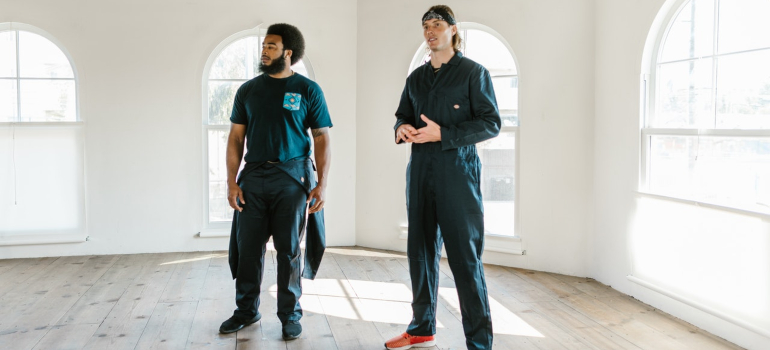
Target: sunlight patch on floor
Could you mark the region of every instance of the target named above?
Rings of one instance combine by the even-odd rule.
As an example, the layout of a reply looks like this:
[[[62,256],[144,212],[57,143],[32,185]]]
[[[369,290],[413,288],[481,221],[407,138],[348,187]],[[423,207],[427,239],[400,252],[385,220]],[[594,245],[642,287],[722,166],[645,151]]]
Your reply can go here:
[[[327,279],[303,280],[303,296],[300,300],[304,310],[318,314],[354,320],[407,325],[412,320],[411,299],[411,290],[404,283],[375,282],[371,281]],[[534,337],[544,337],[541,333],[499,302],[490,296],[489,298],[495,334]],[[449,309],[459,318],[460,312],[456,288],[439,287],[439,296]],[[274,283],[268,289],[271,296],[275,298],[277,294],[277,287]],[[437,319],[437,327],[445,328],[441,321]],[[310,299],[310,297],[317,298],[320,302]],[[305,304],[303,300],[310,301]]]
[[[540,332],[519,317],[491,296],[489,296],[490,307],[492,316],[493,330],[494,334],[523,336],[532,337],[544,337]],[[460,315],[459,301],[456,288],[439,287],[439,297],[443,299],[450,308],[455,314]]]
[[[211,254],[203,255],[198,257],[186,259],[182,259],[163,263],[159,264],[160,265],[167,265],[184,263],[205,260],[215,258],[229,257],[227,253],[223,253],[221,254]]]

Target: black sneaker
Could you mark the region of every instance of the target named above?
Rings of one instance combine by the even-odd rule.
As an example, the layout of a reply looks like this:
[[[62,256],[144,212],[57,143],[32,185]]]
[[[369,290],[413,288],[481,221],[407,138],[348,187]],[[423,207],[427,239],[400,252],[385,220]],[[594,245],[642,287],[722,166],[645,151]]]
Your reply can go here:
[[[254,318],[250,319],[245,319],[235,316],[231,317],[222,323],[220,327],[219,332],[223,334],[233,333],[243,328],[260,320],[261,319],[261,315],[258,311],[257,314]]]
[[[298,338],[302,332],[302,327],[298,320],[290,321],[282,325],[282,335],[284,340],[293,340]]]

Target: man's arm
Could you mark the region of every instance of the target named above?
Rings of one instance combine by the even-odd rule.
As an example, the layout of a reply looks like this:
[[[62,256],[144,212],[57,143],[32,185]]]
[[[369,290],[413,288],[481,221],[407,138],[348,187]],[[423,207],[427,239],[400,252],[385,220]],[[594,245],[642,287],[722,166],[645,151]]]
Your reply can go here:
[[[315,198],[315,204],[309,208],[309,213],[314,213],[323,209],[325,202],[325,192],[327,184],[328,172],[330,167],[331,155],[329,127],[325,127],[317,129],[311,129],[313,138],[315,158],[318,176],[318,184],[310,193],[307,200],[308,205]]]
[[[228,200],[232,208],[240,212],[244,209],[239,206],[238,199],[240,199],[241,204],[245,204],[245,200],[241,189],[237,183],[236,178],[243,156],[246,129],[246,125],[240,124],[232,123],[227,142],[226,158],[227,174]]]
[[[397,120],[394,129],[396,134],[395,139],[396,144],[399,144],[403,142],[412,142],[412,136],[416,135],[417,131],[414,126],[415,124],[415,119],[413,107],[409,96],[408,79],[403,90],[397,110],[395,114]]]

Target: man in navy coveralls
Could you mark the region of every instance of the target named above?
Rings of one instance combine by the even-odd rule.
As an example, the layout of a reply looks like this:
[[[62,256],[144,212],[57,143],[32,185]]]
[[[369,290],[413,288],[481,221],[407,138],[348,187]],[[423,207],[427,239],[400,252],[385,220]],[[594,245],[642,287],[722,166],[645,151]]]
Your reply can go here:
[[[480,188],[481,168],[475,144],[498,135],[501,123],[490,74],[484,67],[463,56],[460,50],[461,42],[452,10],[443,4],[429,8],[422,18],[424,39],[431,52],[431,60],[413,71],[407,79],[396,114],[395,141],[411,143],[411,157],[407,170],[406,196],[408,219],[408,255],[413,297],[413,318],[405,333],[385,342],[387,349],[408,349],[412,347],[425,347],[435,345],[437,295],[439,284],[439,265],[442,243],[446,246],[447,257],[456,284],[462,317],[462,322],[468,349],[491,349],[493,337],[491,318],[482,260],[484,228],[482,196]]]

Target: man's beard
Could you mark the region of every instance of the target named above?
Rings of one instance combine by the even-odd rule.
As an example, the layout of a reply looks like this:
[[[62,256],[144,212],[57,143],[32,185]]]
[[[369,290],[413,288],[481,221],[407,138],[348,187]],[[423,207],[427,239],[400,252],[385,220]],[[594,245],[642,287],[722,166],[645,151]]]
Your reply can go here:
[[[285,56],[283,51],[281,55],[278,59],[272,60],[272,63],[268,64],[264,64],[261,60],[259,66],[259,71],[265,74],[272,75],[277,74],[283,71],[286,67]]]

